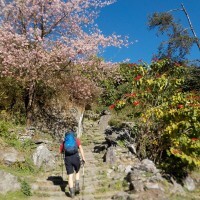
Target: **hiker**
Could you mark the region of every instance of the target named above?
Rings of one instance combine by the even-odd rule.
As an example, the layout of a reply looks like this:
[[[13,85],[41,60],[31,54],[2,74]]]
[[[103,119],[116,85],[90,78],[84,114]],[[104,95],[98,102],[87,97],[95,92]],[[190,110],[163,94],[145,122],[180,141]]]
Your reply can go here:
[[[81,145],[80,139],[76,138],[75,133],[72,131],[70,131],[65,133],[65,137],[63,142],[61,143],[60,148],[60,153],[64,153],[64,157],[65,165],[68,177],[69,193],[72,198],[77,194],[80,192],[80,188],[79,183],[80,176],[79,169],[80,171],[81,162],[78,150],[80,151],[83,165],[85,164],[85,160],[84,153],[83,149]],[[74,171],[76,172],[75,177],[75,187],[74,189],[73,178]]]

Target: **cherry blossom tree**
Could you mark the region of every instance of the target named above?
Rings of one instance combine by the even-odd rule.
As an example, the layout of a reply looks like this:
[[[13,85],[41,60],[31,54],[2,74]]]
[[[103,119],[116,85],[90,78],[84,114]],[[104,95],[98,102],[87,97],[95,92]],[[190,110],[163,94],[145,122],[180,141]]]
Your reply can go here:
[[[114,46],[119,47],[128,43],[126,38],[122,39],[121,36],[113,34],[107,37],[100,31],[94,21],[98,16],[100,9],[115,2],[115,0],[5,0],[1,0],[0,23],[0,69],[1,77],[11,77],[22,83],[27,92],[27,102],[26,106],[27,116],[27,125],[30,125],[30,121],[34,98],[35,88],[39,80],[49,84],[54,83],[52,74],[59,73],[67,73],[70,68],[76,65],[84,66],[88,59],[95,55],[102,49],[108,46]]]

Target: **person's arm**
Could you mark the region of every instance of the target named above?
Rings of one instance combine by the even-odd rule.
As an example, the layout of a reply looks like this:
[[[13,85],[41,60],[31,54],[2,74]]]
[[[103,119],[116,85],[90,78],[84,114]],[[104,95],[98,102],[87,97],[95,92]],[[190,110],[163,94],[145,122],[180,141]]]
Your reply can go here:
[[[79,145],[79,148],[83,162],[85,163],[85,158],[83,149],[81,145]]]
[[[60,145],[60,153],[64,153],[64,144],[63,141]]]
[[[79,138],[76,138],[76,140],[79,150],[81,154],[81,157],[83,161],[83,165],[85,162],[85,158],[83,149],[81,145],[81,142]]]

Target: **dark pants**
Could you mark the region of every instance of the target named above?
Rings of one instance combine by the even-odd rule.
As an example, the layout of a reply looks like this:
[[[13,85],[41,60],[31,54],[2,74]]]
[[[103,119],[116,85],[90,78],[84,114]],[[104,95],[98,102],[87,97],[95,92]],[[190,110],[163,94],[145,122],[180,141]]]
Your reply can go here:
[[[76,154],[68,156],[65,156],[65,165],[68,176],[69,174],[73,174],[75,170],[76,173],[79,172],[81,164],[79,155],[77,152]]]

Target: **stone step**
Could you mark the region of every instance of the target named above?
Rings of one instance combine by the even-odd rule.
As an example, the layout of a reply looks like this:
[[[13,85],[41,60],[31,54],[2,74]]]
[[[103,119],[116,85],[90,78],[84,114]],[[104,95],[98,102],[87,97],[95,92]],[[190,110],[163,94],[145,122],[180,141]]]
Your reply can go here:
[[[38,191],[48,193],[49,191],[52,192],[62,192],[60,191],[65,192],[63,191],[68,190],[68,185],[66,184],[62,184],[60,185],[42,185],[38,186],[37,190],[35,190],[33,191]],[[80,184],[81,190],[83,190],[87,193],[94,193],[97,189],[97,191],[101,190],[100,191],[104,189],[105,188],[101,182],[99,181],[95,181],[91,183],[87,182],[89,183],[84,183],[84,185],[82,185],[81,181]],[[84,188],[84,189],[81,188],[85,187]]]
[[[95,165],[91,165],[89,166],[84,168],[84,172],[85,176],[97,176],[103,172],[104,170],[105,172],[105,174],[108,167],[103,165],[99,166],[96,167]],[[59,170],[51,173],[41,175],[41,178],[36,179],[39,180],[42,178],[43,180],[47,180],[50,179],[51,181],[51,178],[56,179],[56,178],[59,179],[66,176],[66,171],[67,170],[63,169],[63,172]],[[81,168],[80,171],[80,176],[82,176],[83,172],[83,168]]]
[[[97,133],[97,132],[95,129],[94,131],[90,131],[86,133],[85,134],[84,132],[82,137],[85,139],[94,139],[100,137],[104,137],[104,139],[106,135],[105,134],[101,134]]]
[[[84,177],[82,176],[83,168],[80,169],[80,185],[81,191],[80,195],[77,196],[73,199],[78,200],[111,200],[113,195],[119,192],[117,187],[120,180],[111,180],[107,175],[109,167],[103,161],[103,153],[98,153],[94,150],[104,145],[105,143],[105,135],[99,132],[99,128],[97,123],[91,122],[84,127],[83,137],[81,140],[86,160],[86,163],[84,167]],[[68,179],[62,157],[58,154],[56,163],[57,167],[53,172],[46,172],[39,177],[32,185],[35,186],[34,195],[28,200],[57,200],[72,199],[67,196],[68,192]],[[57,143],[55,146],[59,146]]]
[[[106,144],[105,140],[103,137],[102,139],[96,140],[91,140],[93,141],[90,140],[82,142],[82,146],[85,147],[86,147],[86,144],[89,145],[94,148],[94,146],[99,145]]]
[[[40,191],[45,192],[50,192],[48,191],[54,192],[58,192],[65,191],[65,189],[67,186],[67,184],[58,185],[60,184],[56,185],[41,185],[37,187],[37,190],[34,190],[37,192],[38,191],[42,192]]]
[[[71,198],[66,196],[66,194],[63,198],[63,196],[47,196],[49,197],[42,196],[41,198],[39,194],[38,196],[36,195],[33,196],[28,199],[31,200],[65,200],[63,199],[67,200],[71,200]],[[74,200],[81,200],[78,198],[74,198]]]
[[[36,182],[32,183],[36,188],[41,186],[48,187],[55,186],[53,187],[58,186],[63,186],[67,185],[67,175],[66,178],[64,176],[64,181],[62,177],[59,178],[53,177],[49,180],[45,179],[41,179],[43,178],[37,180]],[[84,183],[87,185],[92,184],[90,185],[97,183],[102,183],[104,180],[106,176],[105,174],[99,174],[99,173],[95,176],[85,175],[83,179],[83,177],[81,174],[80,179],[80,184],[82,184],[84,178]]]
[[[103,158],[101,161],[101,159],[103,156],[103,155],[96,153],[95,152],[95,157],[99,156],[99,158],[97,159],[100,159],[100,160],[96,160],[96,158],[93,158],[93,154],[92,157],[90,156],[85,155],[86,162],[85,167],[89,166],[90,164],[94,165],[92,164],[97,164],[97,165],[102,161],[103,163]],[[59,167],[61,169],[64,164],[64,161],[63,160],[59,162],[58,165],[55,170],[58,169],[59,171]]]
[[[80,183],[81,193],[85,194],[92,194],[97,197],[99,197],[101,200],[102,194],[104,194],[106,191],[107,195],[109,193],[110,195],[112,192],[112,196],[116,191],[112,189],[114,188],[105,187],[102,183],[102,185],[97,182],[94,185],[94,182],[91,186],[91,184],[85,185],[87,184],[84,184],[84,188]],[[59,187],[58,185],[56,189],[56,186],[52,187],[48,187],[43,185],[44,186],[40,186],[37,191],[34,192],[34,196],[35,195],[42,197],[50,197],[55,196],[57,197],[62,196],[64,197],[68,191],[68,188],[66,184],[63,188]],[[108,196],[108,195],[107,196],[106,194],[107,198]],[[104,196],[105,197],[105,195],[102,196]]]
[[[100,188],[89,187],[82,190],[81,190],[80,194],[75,197],[75,199],[79,199],[81,197],[86,200],[91,199],[111,199],[111,197],[115,194],[119,192],[120,191],[109,190],[102,187]],[[64,188],[66,189],[62,191],[47,191],[41,190],[33,193],[34,196],[38,196],[39,198],[43,200],[45,197],[46,199],[51,198],[60,197],[68,199],[69,197],[70,199],[69,195],[68,188]]]
[[[36,196],[42,197],[40,198],[43,199],[43,197],[64,197],[62,198],[66,197],[66,193],[61,191],[46,191],[36,190],[38,191],[34,191],[33,195]]]
[[[91,192],[91,187],[93,192],[97,190],[101,190],[107,188],[105,189],[111,190],[115,189],[115,183],[118,183],[119,180],[113,180],[112,178],[112,185],[109,185],[109,178],[108,180],[107,176],[105,180],[105,175],[99,175],[99,177],[84,177],[84,180],[81,176],[80,181],[80,187],[82,188],[84,183],[84,187],[87,192]],[[63,189],[68,187],[67,181],[63,181],[62,179],[55,179],[52,181],[43,181],[43,180],[35,182],[36,183],[32,184],[32,188],[35,190],[44,191],[63,191],[65,190]],[[111,179],[110,180],[111,182]]]
[[[96,158],[96,160],[98,156],[99,161],[95,160],[93,159],[95,158],[91,158],[87,157],[89,158],[86,157],[86,160],[85,169],[90,168],[90,165],[92,168],[95,164],[96,167],[102,166],[102,165],[106,163],[104,162],[103,161],[103,155],[98,155],[97,153]],[[55,173],[56,171],[60,171],[62,170],[62,166],[63,166],[63,170],[65,170],[65,168],[64,161],[63,163],[56,167],[56,168],[54,172]],[[81,167],[82,169],[82,166]]]
[[[82,193],[78,195],[77,194],[74,198],[74,200],[111,200],[113,195],[114,197],[114,195],[119,192],[105,192],[107,193],[97,194],[86,194]],[[67,193],[63,193],[62,195],[58,196],[49,196],[49,195],[50,194],[40,193],[36,194],[39,196],[33,196],[28,199],[31,200],[65,200],[63,199],[69,200],[72,198],[70,197],[69,197]],[[48,196],[46,196],[44,195],[48,195]]]

